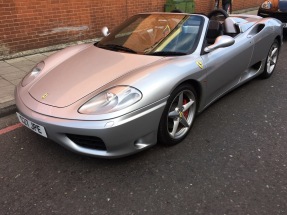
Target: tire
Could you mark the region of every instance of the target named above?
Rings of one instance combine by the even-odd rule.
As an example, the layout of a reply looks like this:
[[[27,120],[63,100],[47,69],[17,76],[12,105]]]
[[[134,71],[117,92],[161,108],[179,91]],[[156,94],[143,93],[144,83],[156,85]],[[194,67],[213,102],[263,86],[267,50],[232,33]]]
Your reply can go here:
[[[192,86],[188,84],[182,84],[173,91],[170,96],[168,100],[160,121],[158,132],[158,143],[164,145],[168,146],[172,146],[177,144],[181,142],[187,135],[191,128],[196,114],[197,106],[197,96],[196,92]]]
[[[265,64],[264,70],[262,74],[260,76],[261,78],[266,79],[270,77],[273,73],[276,67],[278,59],[279,51],[279,44],[277,40],[275,40],[271,46],[269,50]]]

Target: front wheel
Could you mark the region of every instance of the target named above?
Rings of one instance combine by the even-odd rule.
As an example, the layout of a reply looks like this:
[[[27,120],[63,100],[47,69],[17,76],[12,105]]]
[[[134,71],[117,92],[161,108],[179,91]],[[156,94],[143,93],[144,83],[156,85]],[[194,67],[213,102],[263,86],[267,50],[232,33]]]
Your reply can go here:
[[[279,44],[277,40],[275,40],[271,46],[269,51],[268,54],[266,61],[264,70],[262,74],[261,73],[261,78],[265,79],[270,77],[273,73],[275,69],[277,63],[279,52]]]
[[[197,97],[196,92],[192,86],[188,84],[183,84],[178,87],[173,91],[168,100],[164,111],[161,118],[159,127],[158,136],[158,142],[161,144],[171,146],[177,144],[183,140],[186,136],[191,128],[193,121],[195,117],[197,106]]]

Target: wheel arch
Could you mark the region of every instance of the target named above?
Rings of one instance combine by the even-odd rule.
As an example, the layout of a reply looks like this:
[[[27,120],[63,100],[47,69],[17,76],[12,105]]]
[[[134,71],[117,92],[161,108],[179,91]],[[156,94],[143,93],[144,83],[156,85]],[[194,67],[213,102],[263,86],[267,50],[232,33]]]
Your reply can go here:
[[[278,41],[279,45],[279,50],[281,48],[282,40],[281,36],[280,35],[276,35],[278,36],[274,39]]]
[[[194,87],[195,92],[196,90],[196,94],[198,101],[198,103],[197,110],[198,108],[199,107],[201,103],[202,93],[203,89],[202,91],[202,86],[200,82],[196,80],[192,79],[188,79],[178,83],[178,84],[174,86],[170,93],[171,94],[173,90],[177,88],[179,86],[184,84],[188,84]]]

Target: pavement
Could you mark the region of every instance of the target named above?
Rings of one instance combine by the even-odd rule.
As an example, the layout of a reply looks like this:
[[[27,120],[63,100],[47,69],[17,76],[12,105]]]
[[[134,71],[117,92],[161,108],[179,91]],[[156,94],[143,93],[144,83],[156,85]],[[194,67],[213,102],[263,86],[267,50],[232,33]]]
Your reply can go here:
[[[39,62],[43,60],[57,51],[51,51],[49,52],[41,53],[12,59],[0,61],[0,117],[7,115],[16,111],[15,103],[14,98],[14,91],[15,87],[30,70]],[[257,8],[252,8],[252,10],[246,10],[236,11],[233,13],[240,13],[256,15],[257,13]]]

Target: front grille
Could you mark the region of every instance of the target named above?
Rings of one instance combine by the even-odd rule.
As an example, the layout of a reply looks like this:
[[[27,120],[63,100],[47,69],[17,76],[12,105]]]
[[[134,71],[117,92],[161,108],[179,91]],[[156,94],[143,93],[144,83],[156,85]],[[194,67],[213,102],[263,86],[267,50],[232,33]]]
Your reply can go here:
[[[68,138],[74,142],[76,144],[82,147],[87,148],[101,150],[106,150],[106,147],[102,139],[94,136],[87,136],[71,134],[66,134]]]

